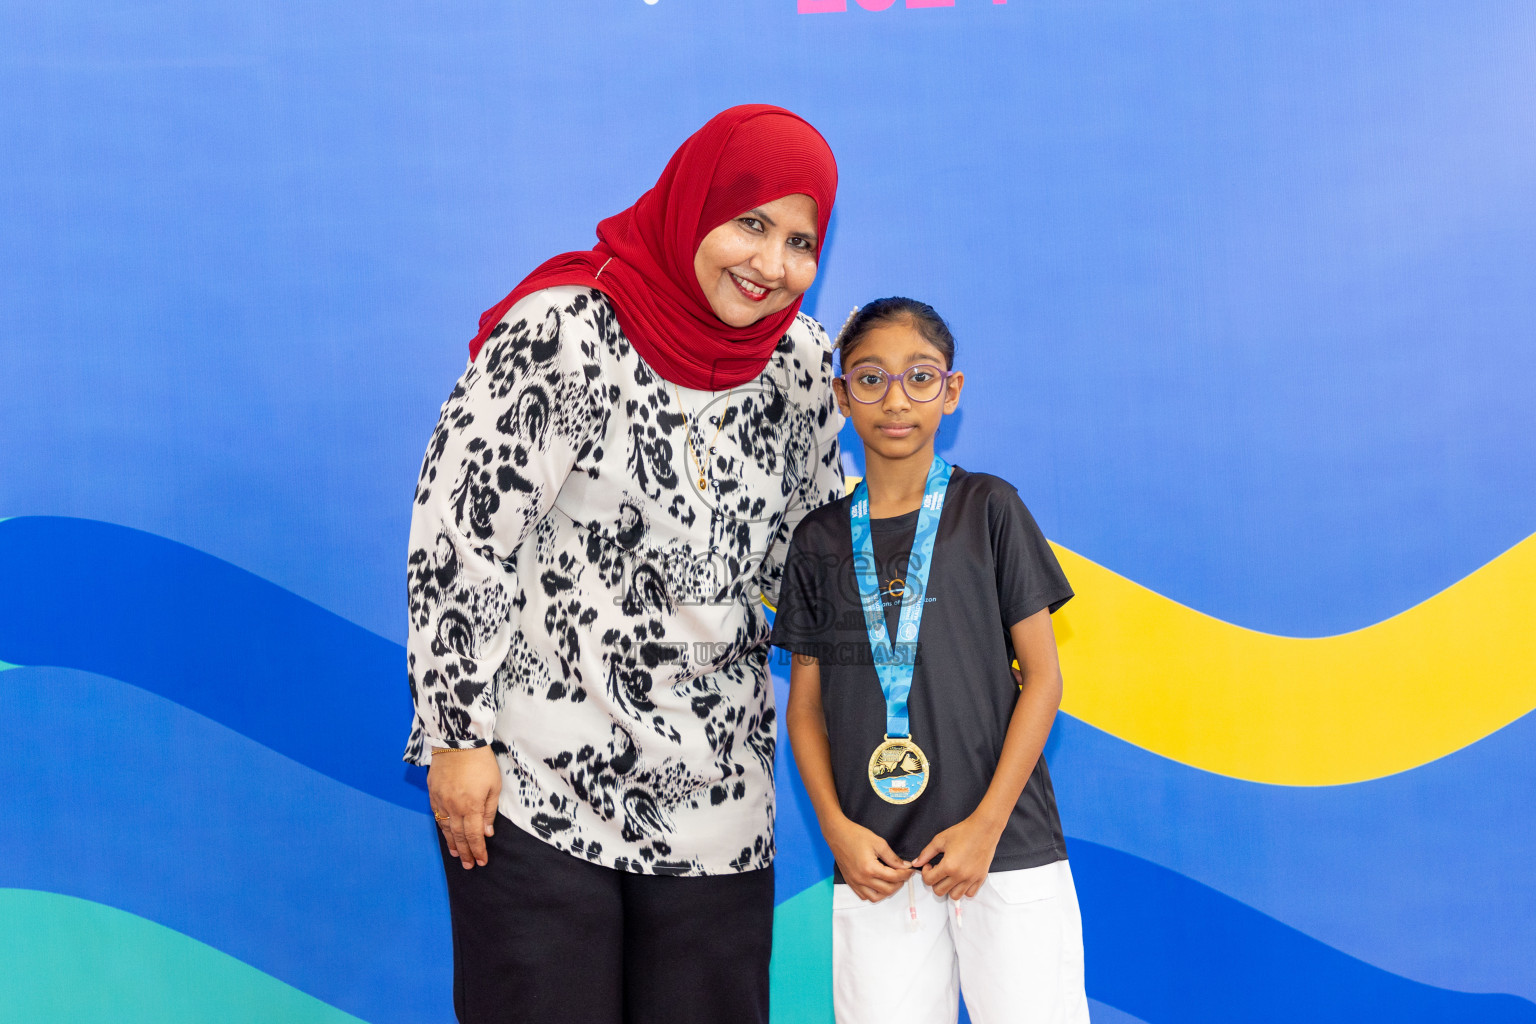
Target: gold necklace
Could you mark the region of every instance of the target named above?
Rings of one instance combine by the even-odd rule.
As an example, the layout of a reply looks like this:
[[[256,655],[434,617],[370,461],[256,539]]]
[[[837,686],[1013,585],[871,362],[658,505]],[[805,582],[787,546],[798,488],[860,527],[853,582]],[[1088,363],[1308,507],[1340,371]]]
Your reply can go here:
[[[698,474],[697,483],[698,488],[702,493],[707,486],[704,464],[695,449],[692,432],[688,423],[689,417],[684,410],[679,390],[674,381],[674,392],[677,398],[679,413],[683,417],[685,432],[685,447],[693,462],[695,470]],[[709,449],[712,454],[722,431],[734,392],[733,388],[728,392],[726,408],[721,413],[714,438],[710,442]]]

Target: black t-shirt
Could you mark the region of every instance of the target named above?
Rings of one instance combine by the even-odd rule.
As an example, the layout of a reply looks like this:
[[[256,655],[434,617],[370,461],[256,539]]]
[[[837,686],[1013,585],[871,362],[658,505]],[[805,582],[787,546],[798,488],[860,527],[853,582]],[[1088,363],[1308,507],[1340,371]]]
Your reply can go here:
[[[1073,593],[1050,547],[1012,485],[997,477],[955,468],[946,492],[925,599],[909,705],[910,735],[929,758],[931,774],[926,791],[911,804],[893,805],[879,798],[867,781],[868,759],[885,736],[886,706],[873,663],[853,570],[848,496],[807,514],[795,532],[787,561],[771,642],[793,652],[818,657],[835,787],[844,814],[883,837],[900,857],[914,859],[937,833],[963,820],[977,808],[991,782],[1019,692],[1009,667],[1014,655],[1007,628],[1045,607],[1055,612]],[[1065,859],[1066,852],[1048,769],[1042,756],[1023,791],[996,848],[991,870],[1029,868]],[[891,581],[905,580],[918,512],[871,522],[872,541],[890,637],[894,637],[900,598],[889,595]]]

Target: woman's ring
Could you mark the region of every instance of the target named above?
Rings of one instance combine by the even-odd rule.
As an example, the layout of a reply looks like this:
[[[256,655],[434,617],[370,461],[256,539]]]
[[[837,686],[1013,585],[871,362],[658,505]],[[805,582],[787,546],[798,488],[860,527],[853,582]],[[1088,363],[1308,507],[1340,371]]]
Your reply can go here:
[[[451,818],[451,814],[439,813],[435,813],[434,816],[437,821],[445,821]]]

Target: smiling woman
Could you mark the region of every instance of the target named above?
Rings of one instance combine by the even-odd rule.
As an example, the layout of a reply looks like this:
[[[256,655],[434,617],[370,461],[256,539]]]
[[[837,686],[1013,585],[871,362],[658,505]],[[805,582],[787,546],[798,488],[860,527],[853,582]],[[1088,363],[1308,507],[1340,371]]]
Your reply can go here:
[[[409,667],[417,714],[406,758],[427,765],[452,911],[456,1009],[461,1021],[766,1022],[773,908],[773,766],[776,729],[759,596],[775,599],[789,535],[805,512],[843,494],[828,336],[798,305],[814,279],[837,184],[833,154],[813,127],[782,108],[749,105],[720,113],[680,147],[654,186],[631,207],[599,223],[596,248],[551,258],[483,316],[469,364],[443,407],[420,474],[411,529]]]
[[[744,327],[767,315],[778,313],[804,293],[815,279],[819,246],[816,224],[817,204],[810,196],[795,194],[764,204],[711,230],[700,243],[693,263],[699,284],[716,315],[730,326]]]

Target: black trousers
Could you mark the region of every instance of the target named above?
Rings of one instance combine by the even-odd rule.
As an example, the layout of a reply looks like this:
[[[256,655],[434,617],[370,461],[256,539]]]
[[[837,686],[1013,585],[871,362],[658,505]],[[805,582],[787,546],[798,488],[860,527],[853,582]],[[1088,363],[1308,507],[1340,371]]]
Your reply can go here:
[[[595,865],[553,848],[498,814],[486,866],[465,870],[437,832],[445,867],[452,922],[455,1010],[460,1024],[768,1024],[773,895],[773,868],[733,875],[678,877],[633,874]]]

